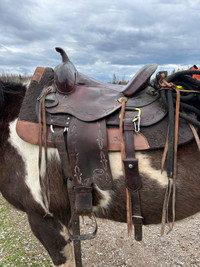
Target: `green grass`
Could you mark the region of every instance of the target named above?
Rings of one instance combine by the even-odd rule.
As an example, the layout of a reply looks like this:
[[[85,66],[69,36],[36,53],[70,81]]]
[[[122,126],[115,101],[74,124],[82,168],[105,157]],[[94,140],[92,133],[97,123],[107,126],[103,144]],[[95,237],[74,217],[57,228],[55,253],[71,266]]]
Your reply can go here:
[[[36,239],[31,232],[28,224],[26,216],[24,213],[20,212],[13,208],[4,200],[0,193],[0,267],[14,267],[18,266],[22,267],[37,266],[51,266],[51,262],[50,258],[47,253],[42,246]]]

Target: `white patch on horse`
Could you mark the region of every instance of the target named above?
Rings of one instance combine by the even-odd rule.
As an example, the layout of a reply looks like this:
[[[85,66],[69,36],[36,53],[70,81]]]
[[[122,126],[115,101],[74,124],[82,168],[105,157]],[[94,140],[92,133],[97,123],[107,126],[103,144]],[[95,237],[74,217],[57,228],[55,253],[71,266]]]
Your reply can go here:
[[[113,178],[114,179],[118,179],[123,175],[122,168],[121,157],[121,153],[119,152],[109,152],[109,159],[110,163],[111,171]]]
[[[154,169],[151,165],[151,162],[148,156],[148,152],[145,154],[143,154],[139,152],[136,153],[136,158],[138,159],[139,165],[138,163],[139,172],[144,175],[153,180],[156,180],[161,186],[165,186],[168,185],[168,179],[166,171],[163,171],[161,174],[161,170]]]
[[[95,184],[95,189],[100,192],[101,196],[101,199],[99,201],[99,205],[97,206],[93,206],[93,210],[94,212],[98,212],[99,207],[100,208],[103,209],[103,210],[108,208],[108,206],[111,201],[111,191],[107,190],[106,191],[102,190],[96,185]]]
[[[66,257],[67,260],[65,264],[59,265],[59,267],[75,267],[74,257],[74,253],[73,244],[72,242],[68,244],[63,248],[64,249],[60,252],[62,253],[64,257]],[[66,227],[66,226],[63,225],[63,228],[61,232],[60,233],[64,238],[67,242],[69,240],[69,236],[68,231]]]
[[[168,179],[166,171],[163,171],[161,174],[161,170],[154,169],[151,165],[151,162],[148,156],[148,152],[144,154],[139,152],[136,152],[136,158],[138,159],[139,165],[138,163],[139,172],[145,176],[146,176],[151,179],[156,180],[161,186],[165,186],[168,185]],[[123,175],[122,168],[121,157],[121,153],[119,152],[110,152],[109,155],[110,164],[113,177],[113,179],[118,179]]]
[[[164,170],[161,174],[161,170],[157,170],[152,167],[151,164],[150,160],[148,156],[148,152],[145,154],[139,153],[141,152],[136,152],[136,158],[138,159],[139,165],[138,163],[139,172],[145,176],[151,179],[155,180],[162,186],[166,186],[168,183],[168,178],[166,173]],[[119,179],[123,176],[122,168],[121,153],[119,152],[109,152],[109,156],[110,164],[112,175],[114,180]],[[104,209],[108,208],[108,206],[111,200],[111,191],[105,191],[101,190],[96,186],[95,186],[97,190],[101,193],[102,197],[98,206],[94,206],[93,209],[94,212],[98,212],[98,208],[100,207]]]
[[[9,124],[10,132],[10,136],[9,140],[10,144],[16,148],[19,154],[22,158],[25,164],[25,171],[26,175],[25,180],[26,184],[30,190],[31,193],[35,201],[41,205],[45,211],[46,211],[42,198],[41,192],[41,188],[39,180],[39,171],[38,164],[39,150],[39,146],[30,144],[24,141],[17,135],[16,130],[16,124],[17,120],[14,121]],[[59,160],[57,149],[50,148],[50,150],[48,147],[48,159],[50,159],[54,154]],[[42,177],[45,173],[45,170],[44,159],[43,157],[41,171]],[[44,152],[43,155],[44,157]]]

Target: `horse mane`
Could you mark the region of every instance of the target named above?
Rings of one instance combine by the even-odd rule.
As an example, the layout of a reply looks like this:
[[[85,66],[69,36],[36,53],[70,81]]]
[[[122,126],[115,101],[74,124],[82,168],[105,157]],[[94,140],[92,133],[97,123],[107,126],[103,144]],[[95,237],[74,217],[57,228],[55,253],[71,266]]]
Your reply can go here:
[[[0,111],[1,117],[3,114],[10,113],[11,113],[11,108],[14,110],[16,115],[18,115],[20,109],[26,90],[26,86],[19,82],[8,81],[4,81],[0,80]]]
[[[8,101],[9,96],[12,97],[13,95],[24,96],[24,94],[26,90],[26,88],[22,83],[18,82],[8,81],[4,81],[0,80],[0,106],[1,108],[3,103],[3,106],[6,105],[7,99]]]

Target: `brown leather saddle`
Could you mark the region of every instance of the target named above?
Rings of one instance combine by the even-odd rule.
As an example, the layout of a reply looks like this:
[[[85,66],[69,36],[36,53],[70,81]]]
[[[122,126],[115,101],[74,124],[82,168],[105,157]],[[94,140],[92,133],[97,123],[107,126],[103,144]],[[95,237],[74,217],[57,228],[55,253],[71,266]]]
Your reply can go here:
[[[62,55],[62,63],[54,69],[38,67],[35,72],[21,108],[17,125],[17,131],[19,136],[24,140],[33,144],[39,144],[38,104],[43,99],[44,103],[46,117],[47,131],[47,147],[57,147],[59,151],[63,168],[66,178],[68,178],[69,195],[72,195],[71,202],[72,210],[72,214],[81,215],[91,214],[92,210],[92,185],[95,184],[102,190],[107,190],[112,189],[113,182],[110,167],[108,155],[108,151],[121,151],[121,140],[119,127],[120,121],[121,103],[121,99],[126,98],[126,107],[124,121],[124,138],[130,145],[126,152],[128,156],[124,161],[125,170],[127,178],[126,181],[127,187],[131,192],[135,207],[133,207],[133,221],[134,225],[141,225],[142,218],[138,192],[141,187],[141,183],[138,172],[137,160],[134,154],[129,150],[144,150],[162,148],[165,146],[168,125],[167,110],[161,99],[159,94],[152,94],[148,82],[158,66],[155,64],[149,64],[140,69],[127,85],[115,85],[101,82],[78,72],[63,50],[60,48],[55,48]],[[189,127],[184,120],[180,119],[179,140],[178,138],[179,145],[186,143],[193,139],[193,135]],[[93,237],[93,235],[81,236],[74,232],[70,237],[74,241]],[[141,226],[136,229],[136,239],[141,241]],[[46,91],[49,90],[48,94],[43,98]]]
[[[69,126],[69,117],[73,116],[85,122],[93,122],[103,118],[106,118],[108,147],[109,151],[120,151],[119,124],[119,117],[121,105],[119,99],[126,96],[128,100],[126,106],[127,111],[125,116],[134,118],[138,114],[137,107],[141,110],[140,132],[135,133],[135,150],[141,150],[163,148],[166,140],[167,118],[167,110],[162,101],[159,95],[155,95],[151,93],[151,88],[148,87],[148,81],[157,68],[157,64],[149,64],[140,69],[130,81],[127,85],[117,85],[101,82],[78,72],[63,50],[59,48],[56,49],[61,53],[63,60],[62,64],[58,65],[55,69],[49,68],[37,67],[34,74],[29,88],[27,91],[19,116],[19,120],[17,124],[17,130],[20,137],[24,140],[33,144],[38,144],[38,100],[47,87],[52,87],[53,92],[46,96],[46,100],[47,124],[60,127],[65,127]],[[184,121],[180,119],[179,141],[179,145],[189,142],[193,137],[190,129]],[[48,127],[47,142],[49,146],[55,146],[51,131]]]

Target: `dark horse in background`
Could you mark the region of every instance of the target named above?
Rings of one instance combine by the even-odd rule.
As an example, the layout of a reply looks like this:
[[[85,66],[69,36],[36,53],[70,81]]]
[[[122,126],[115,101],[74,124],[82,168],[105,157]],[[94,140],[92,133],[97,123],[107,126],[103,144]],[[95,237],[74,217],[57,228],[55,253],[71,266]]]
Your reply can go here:
[[[46,215],[46,210],[42,196],[42,190],[39,180],[38,159],[39,147],[28,143],[19,138],[16,132],[16,124],[19,112],[27,89],[24,85],[12,82],[0,82],[0,187],[0,191],[6,200],[18,209],[26,212],[31,229],[34,234],[47,250],[55,266],[74,266],[74,257],[72,244],[68,242],[68,234],[67,227],[71,215],[67,187],[64,177],[58,153],[56,148],[48,148],[48,166],[47,170],[50,182],[49,186],[51,199],[50,206],[50,213]],[[168,178],[165,170],[161,173],[160,169],[163,150],[153,150],[136,152],[136,156],[139,161],[139,171],[142,182],[142,187],[140,192],[143,220],[144,225],[157,224],[161,222],[164,195],[168,184]],[[193,141],[178,148],[178,152],[176,194],[176,220],[180,220],[192,215],[200,211],[200,176],[199,159],[200,153],[194,140]],[[119,152],[109,152],[109,157],[114,184],[112,190],[104,191],[94,185],[93,194],[93,211],[96,217],[109,219],[120,222],[126,222],[126,202],[125,185],[122,172],[121,157]],[[41,173],[45,174],[45,166],[42,166]]]

